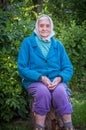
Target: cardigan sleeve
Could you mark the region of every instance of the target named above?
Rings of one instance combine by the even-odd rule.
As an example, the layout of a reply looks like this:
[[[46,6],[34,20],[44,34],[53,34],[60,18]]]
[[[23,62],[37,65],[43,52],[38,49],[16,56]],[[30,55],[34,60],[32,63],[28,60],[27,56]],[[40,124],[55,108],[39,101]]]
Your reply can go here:
[[[61,50],[60,54],[61,52],[60,56],[61,70],[59,74],[59,76],[61,76],[63,80],[63,82],[68,82],[71,78],[73,74],[73,67],[71,62],[65,49],[63,45],[64,44],[60,44],[63,46],[61,46]]]
[[[41,74],[35,70],[31,70],[29,65],[30,51],[30,47],[28,43],[29,39],[25,38],[23,41],[19,51],[18,58],[18,71],[21,78],[26,80],[33,81],[38,81],[40,76],[41,76]]]

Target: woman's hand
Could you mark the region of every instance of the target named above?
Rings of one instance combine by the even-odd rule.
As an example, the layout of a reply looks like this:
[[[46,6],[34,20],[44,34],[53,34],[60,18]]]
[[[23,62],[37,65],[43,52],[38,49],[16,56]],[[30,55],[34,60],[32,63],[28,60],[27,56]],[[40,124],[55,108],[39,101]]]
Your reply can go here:
[[[60,77],[56,77],[53,81],[53,82],[50,81],[48,77],[44,76],[41,76],[40,79],[41,82],[47,86],[49,90],[54,90],[57,85],[62,81],[62,78]]]
[[[60,77],[56,77],[50,85],[48,86],[49,90],[51,90],[55,89],[55,88],[62,80],[62,78]]]
[[[41,82],[48,87],[49,86],[52,84],[48,77],[44,76],[41,76],[40,79]]]

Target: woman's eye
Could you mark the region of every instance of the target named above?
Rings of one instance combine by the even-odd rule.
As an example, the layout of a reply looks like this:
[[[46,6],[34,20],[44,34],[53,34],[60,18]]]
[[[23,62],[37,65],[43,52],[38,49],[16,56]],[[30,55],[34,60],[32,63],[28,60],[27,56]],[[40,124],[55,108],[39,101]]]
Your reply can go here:
[[[40,27],[44,28],[43,27],[49,28],[51,26],[49,24],[43,25],[45,24],[40,24]]]
[[[48,28],[51,26],[48,24],[45,26]]]
[[[43,23],[42,25],[41,23],[40,27],[44,27]]]

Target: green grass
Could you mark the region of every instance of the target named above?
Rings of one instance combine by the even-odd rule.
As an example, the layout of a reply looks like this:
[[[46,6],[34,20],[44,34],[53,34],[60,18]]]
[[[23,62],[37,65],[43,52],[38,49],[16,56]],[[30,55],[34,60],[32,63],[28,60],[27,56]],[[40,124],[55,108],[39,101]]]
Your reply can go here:
[[[31,125],[29,121],[31,119],[26,120],[22,120],[18,119],[18,120],[12,122],[6,123],[2,123],[4,124],[0,125],[0,130],[33,130],[33,126]]]
[[[85,126],[86,128],[86,93],[74,92],[73,93],[71,99],[71,100],[73,107],[73,112],[72,117],[74,126],[84,128],[80,130],[86,130]]]
[[[86,93],[76,92],[72,92],[71,98],[70,99],[73,106],[73,112],[72,117],[74,126],[78,129],[76,130],[86,130]],[[22,119],[18,120],[20,119],[17,120],[12,122],[0,124],[0,130],[33,130],[33,125],[31,125],[31,119],[25,120],[20,120]]]

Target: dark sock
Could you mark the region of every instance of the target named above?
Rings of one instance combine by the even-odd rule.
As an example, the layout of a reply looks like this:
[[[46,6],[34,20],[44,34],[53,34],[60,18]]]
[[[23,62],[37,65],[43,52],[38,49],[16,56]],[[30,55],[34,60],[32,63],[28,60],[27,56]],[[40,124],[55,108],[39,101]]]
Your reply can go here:
[[[64,123],[64,127],[67,128],[73,128],[72,122],[66,122],[68,123]]]
[[[38,124],[37,125],[36,123],[35,128],[42,128],[42,130],[45,130],[45,127]]]

